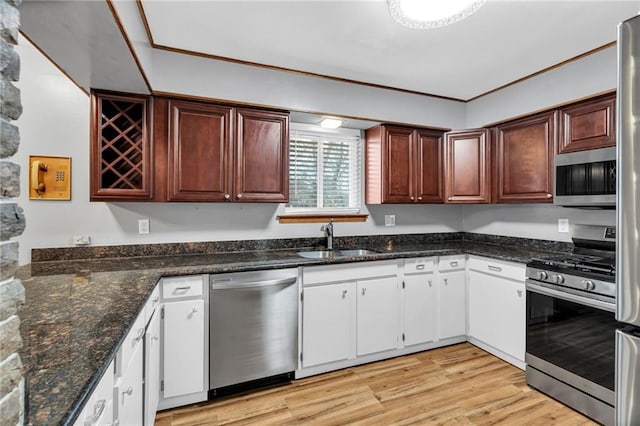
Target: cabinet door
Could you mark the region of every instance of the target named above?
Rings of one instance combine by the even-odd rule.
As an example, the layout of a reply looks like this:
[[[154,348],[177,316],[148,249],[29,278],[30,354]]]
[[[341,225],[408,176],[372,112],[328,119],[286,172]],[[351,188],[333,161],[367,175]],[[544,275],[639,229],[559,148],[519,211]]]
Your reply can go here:
[[[383,184],[383,203],[413,203],[415,200],[415,157],[413,138],[414,129],[388,126],[384,126],[383,135],[384,160],[382,164]]]
[[[434,341],[436,337],[435,326],[436,288],[434,274],[426,274],[406,275],[404,281],[403,297],[404,301],[404,344],[407,346]]]
[[[519,360],[524,362],[525,342],[525,301],[524,284],[508,279],[469,270],[469,335]]]
[[[545,113],[497,126],[495,142],[495,162],[494,201],[500,203],[552,202],[553,186],[553,169],[556,140],[556,127],[557,115],[554,111]]]
[[[415,144],[417,152],[416,180],[417,184],[416,195],[416,201],[419,203],[440,203],[444,202],[443,189],[443,169],[442,165],[443,161],[442,153],[442,133],[419,130],[415,132]]]
[[[146,426],[153,425],[159,401],[160,391],[160,318],[159,310],[156,310],[151,319],[147,328],[145,339],[145,372],[144,376],[145,398],[145,412],[144,423]]]
[[[399,299],[398,281],[396,277],[357,281],[357,355],[360,356],[382,351],[396,349],[398,345],[399,327]]]
[[[483,129],[464,131],[446,133],[445,150],[445,198],[447,203],[490,203],[490,182],[489,163],[490,159],[489,136],[488,130]]]
[[[163,398],[169,398],[205,391],[204,357],[205,351],[204,318],[204,300],[191,300],[189,301],[172,302],[164,304],[163,334],[161,340],[163,351],[163,375],[164,385]]]
[[[231,184],[230,180],[231,160],[230,143],[231,107],[211,105],[194,102],[170,100],[169,105],[169,140],[168,177],[168,200],[173,201],[223,201],[230,198]]]
[[[237,137],[235,151],[235,201],[287,202],[289,197],[289,156],[288,152],[289,140],[289,117],[287,113],[272,112],[247,109],[237,109],[236,114],[237,120]]]
[[[612,94],[599,98],[578,103],[560,110],[558,152],[562,153],[607,147],[616,145],[616,128],[615,111],[616,95]]]
[[[151,124],[151,115],[149,111],[149,97],[140,95],[122,95],[92,92],[91,137],[91,171],[90,176],[91,192],[90,201],[125,201],[148,200],[152,199],[152,174],[154,169],[151,155],[152,147],[150,135]]]
[[[302,325],[302,350],[303,356],[302,365],[306,367],[349,359],[355,357],[355,330],[356,310],[355,283],[346,283],[304,288],[303,312]]]
[[[440,277],[439,312],[439,331],[438,335],[439,339],[444,339],[457,336],[462,336],[466,335],[466,295],[465,274],[464,270],[441,273]]]
[[[118,381],[114,387],[114,398],[116,407],[118,423],[120,425],[143,425],[143,352],[142,344],[136,348],[128,367],[121,378]]]

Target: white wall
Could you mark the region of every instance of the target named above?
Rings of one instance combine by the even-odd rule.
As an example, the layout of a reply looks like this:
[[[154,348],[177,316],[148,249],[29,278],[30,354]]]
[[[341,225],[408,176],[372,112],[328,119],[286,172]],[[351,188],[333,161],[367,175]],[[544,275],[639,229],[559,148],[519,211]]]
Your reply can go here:
[[[321,237],[320,224],[279,224],[274,217],[284,209],[282,204],[178,203],[89,203],[89,98],[67,79],[32,46],[23,39],[18,49],[22,62],[21,88],[24,112],[20,119],[21,145],[15,161],[22,166],[21,179],[23,188],[19,203],[25,210],[27,225],[25,232],[19,239],[22,265],[29,262],[31,248],[70,246],[74,235],[89,235],[94,245],[277,238],[304,237]],[[418,233],[459,231],[462,227],[462,206],[373,206],[369,209],[370,217],[366,223],[337,223],[334,230],[337,236],[403,233]],[[41,201],[28,199],[28,155],[72,156],[72,201]],[[137,235],[137,222],[138,218],[150,218],[151,234]],[[384,227],[384,214],[396,214],[397,227]]]
[[[464,206],[463,223],[463,230],[469,232],[518,237],[571,242],[569,233],[559,233],[557,225],[558,219],[569,219],[570,225],[580,224],[610,225],[615,226],[615,210],[590,210],[571,208],[565,208],[553,205],[523,204],[516,205],[497,204],[493,205],[468,205]]]

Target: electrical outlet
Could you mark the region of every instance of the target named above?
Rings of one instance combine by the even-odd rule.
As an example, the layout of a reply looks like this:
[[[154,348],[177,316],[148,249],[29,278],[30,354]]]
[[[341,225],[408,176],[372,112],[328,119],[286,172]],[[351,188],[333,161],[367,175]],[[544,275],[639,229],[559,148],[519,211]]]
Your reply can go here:
[[[75,235],[72,237],[72,241],[73,245],[78,245],[76,246],[83,245],[90,245],[91,241],[90,236],[86,235]]]
[[[385,226],[389,227],[394,226],[395,226],[395,215],[385,215]]]
[[[558,232],[563,233],[568,233],[569,231],[569,220],[567,219],[558,219]]]
[[[150,226],[149,219],[139,219],[138,222],[138,233],[141,234],[149,234],[150,230]]]

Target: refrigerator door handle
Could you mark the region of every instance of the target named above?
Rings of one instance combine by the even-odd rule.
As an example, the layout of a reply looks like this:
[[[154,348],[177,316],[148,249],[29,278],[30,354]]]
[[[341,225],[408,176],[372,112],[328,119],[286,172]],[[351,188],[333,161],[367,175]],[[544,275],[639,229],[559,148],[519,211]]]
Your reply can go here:
[[[640,406],[637,395],[640,395],[640,331],[637,331],[633,334],[626,333],[622,330],[616,330],[616,425],[635,425],[640,424]]]

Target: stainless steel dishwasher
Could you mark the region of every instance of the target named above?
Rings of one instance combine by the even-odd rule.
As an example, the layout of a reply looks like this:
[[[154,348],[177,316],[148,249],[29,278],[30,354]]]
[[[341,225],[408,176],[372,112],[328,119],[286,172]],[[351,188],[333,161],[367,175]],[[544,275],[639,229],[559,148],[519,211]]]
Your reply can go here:
[[[233,392],[239,387],[254,386],[266,382],[293,378],[293,371],[297,368],[298,340],[298,302],[297,269],[272,270],[210,275],[210,372],[209,398]]]

